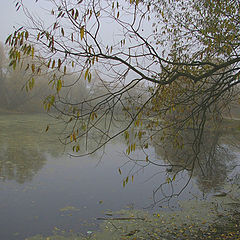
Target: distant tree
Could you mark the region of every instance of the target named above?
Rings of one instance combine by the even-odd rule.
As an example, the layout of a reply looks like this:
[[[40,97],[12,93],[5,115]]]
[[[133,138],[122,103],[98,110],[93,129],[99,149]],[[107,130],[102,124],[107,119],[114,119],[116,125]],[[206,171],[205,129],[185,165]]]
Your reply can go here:
[[[8,66],[7,65],[7,60],[4,47],[2,43],[0,41],[0,108],[2,104],[3,105],[6,105],[8,101],[8,97],[7,95],[5,83],[6,79],[7,72],[6,71]]]
[[[66,123],[70,124],[69,132],[64,140],[65,144],[72,143],[77,155],[93,153],[104,146],[108,142],[119,135],[124,135],[128,144],[127,155],[136,149],[136,144],[141,141],[143,149],[147,147],[153,135],[161,131],[164,139],[165,130],[175,125],[175,137],[179,136],[182,130],[189,128],[194,130],[194,138],[192,146],[195,157],[191,165],[200,164],[196,160],[200,152],[202,137],[202,132],[209,120],[220,122],[223,111],[238,94],[240,59],[239,53],[240,47],[240,23],[239,19],[240,4],[238,0],[233,1],[221,0],[199,0],[195,1],[167,0],[140,1],[136,0],[124,1],[111,1],[89,0],[85,1],[69,0],[50,0],[52,8],[48,12],[51,17],[48,23],[34,16],[22,1],[17,0],[16,4],[17,10],[22,9],[28,18],[31,25],[21,27],[6,39],[6,43],[11,46],[10,55],[11,61],[10,65],[14,68],[27,56],[37,57],[39,61],[30,66],[31,73],[37,75],[43,66],[48,68],[49,84],[55,89],[55,93],[48,97],[45,102],[46,109],[57,108],[59,113],[58,118],[62,118]],[[67,98],[60,97],[62,89],[72,89],[76,85],[63,80],[64,76],[74,72],[90,84],[95,81],[92,75],[96,72],[105,90],[96,94],[90,94],[85,98],[78,101],[71,101]],[[97,135],[97,144],[92,148],[87,144],[92,134]],[[136,134],[131,140],[129,130],[133,125]],[[126,124],[118,124],[120,115],[127,119]],[[80,146],[78,140],[86,137],[86,146]],[[129,95],[130,90],[138,89],[134,95]],[[80,153],[79,148],[84,148],[86,152]],[[117,130],[113,130],[115,125],[119,126]],[[118,111],[121,105],[122,112]],[[29,84],[33,85],[30,79]]]

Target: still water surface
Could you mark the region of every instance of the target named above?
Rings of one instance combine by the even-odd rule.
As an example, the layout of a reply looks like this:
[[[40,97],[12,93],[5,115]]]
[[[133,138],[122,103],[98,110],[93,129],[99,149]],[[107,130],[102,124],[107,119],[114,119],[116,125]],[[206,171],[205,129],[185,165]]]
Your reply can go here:
[[[92,156],[77,158],[70,157],[68,149],[59,143],[58,137],[62,129],[61,125],[52,125],[46,134],[45,130],[47,125],[54,120],[45,115],[9,114],[0,116],[1,133],[0,138],[0,239],[12,240],[25,238],[38,234],[48,235],[55,230],[62,230],[86,233],[87,231],[96,229],[95,218],[104,216],[105,211],[114,211],[127,207],[142,208],[149,207],[152,203],[152,193],[160,184],[166,180],[166,173],[164,169],[151,166],[135,172],[134,181],[129,183],[124,189],[122,185],[123,177],[127,176],[131,166],[131,162],[122,168],[122,176],[117,170],[129,160],[125,155],[126,145],[121,138],[107,145],[104,154],[99,153]],[[199,187],[199,177],[195,176],[179,199],[188,199],[202,195],[203,186]],[[148,149],[149,155],[153,158],[160,158],[155,145]],[[176,181],[176,188],[180,188],[186,180],[184,176]],[[134,154],[135,159],[145,158],[138,149]],[[172,206],[177,207],[176,202],[172,201]]]

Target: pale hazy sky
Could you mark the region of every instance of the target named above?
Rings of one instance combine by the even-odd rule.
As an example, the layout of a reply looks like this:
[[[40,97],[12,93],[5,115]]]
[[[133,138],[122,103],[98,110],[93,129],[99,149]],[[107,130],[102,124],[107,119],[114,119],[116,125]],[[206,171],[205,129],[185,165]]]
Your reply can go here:
[[[8,35],[12,33],[14,30],[13,26],[16,26],[17,29],[20,25],[24,25],[24,22],[26,19],[21,9],[17,12],[15,6],[16,2],[13,0],[0,0],[0,23],[1,21],[0,28],[0,41],[5,42],[6,39]],[[31,10],[33,6],[37,6],[35,0],[25,0],[23,1]],[[43,1],[42,2],[45,6],[46,2],[47,1]],[[39,7],[39,3],[37,3],[38,5]]]
[[[4,43],[8,35],[14,32],[14,25],[17,30],[20,26],[24,26],[28,25],[26,17],[21,9],[17,13],[15,8],[16,0],[0,0],[0,22],[1,20],[0,29],[0,41]],[[23,0],[23,2],[31,12],[32,16],[38,16],[43,19],[47,24],[50,16],[46,14],[46,10],[50,11],[52,7],[49,0],[38,0],[36,4],[36,0]],[[106,44],[112,44],[115,38],[117,38],[117,33],[119,33],[118,28],[114,25],[110,22],[102,22],[102,27],[104,30],[104,35],[102,36]],[[145,32],[147,32],[147,35],[151,34],[151,23],[148,22],[147,26],[145,28]]]
[[[19,24],[22,20],[23,22],[23,17],[21,13],[20,12],[16,12],[15,5],[13,0],[0,0],[1,4],[0,5],[0,23],[1,21],[0,30],[0,41],[5,42],[5,40],[9,34],[13,32],[13,28],[14,24],[16,27],[18,22]]]

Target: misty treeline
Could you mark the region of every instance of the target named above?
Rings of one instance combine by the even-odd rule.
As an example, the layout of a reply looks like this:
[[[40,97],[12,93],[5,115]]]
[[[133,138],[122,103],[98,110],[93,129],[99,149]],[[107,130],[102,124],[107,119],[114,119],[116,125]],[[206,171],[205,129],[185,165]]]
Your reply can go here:
[[[41,66],[41,72],[37,77],[29,71],[40,59],[29,56],[24,60],[24,64],[19,64],[14,68],[11,66],[9,58],[9,49],[0,42],[0,112],[30,112],[34,113],[46,111],[50,111],[45,103],[48,102],[50,97],[58,95],[58,104],[55,104],[55,109],[51,107],[51,111],[63,110],[65,100],[75,103],[90,99],[96,98],[96,101],[101,101],[98,96],[103,96],[109,92],[112,87],[108,83],[108,81],[104,81],[98,77],[97,70],[93,75],[91,81],[78,74],[77,72],[65,74],[62,78],[63,85],[60,93],[58,92],[55,85],[55,82],[51,82],[48,76],[50,72],[49,68],[47,66]],[[137,88],[133,88],[127,93],[123,101],[131,101],[127,99],[132,99],[132,96],[139,96],[138,98],[144,97],[140,96]],[[56,79],[62,74],[56,70],[55,70]],[[122,111],[122,105],[120,106],[115,108]],[[74,88],[70,88],[68,87],[74,84]],[[142,86],[141,87],[141,93],[142,91]],[[115,90],[116,86],[114,86]]]

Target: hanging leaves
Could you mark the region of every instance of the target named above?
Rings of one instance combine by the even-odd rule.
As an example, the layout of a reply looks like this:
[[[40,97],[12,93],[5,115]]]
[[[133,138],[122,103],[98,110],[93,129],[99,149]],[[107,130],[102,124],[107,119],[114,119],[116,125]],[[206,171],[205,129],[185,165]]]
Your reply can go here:
[[[62,86],[62,80],[60,78],[57,82],[57,92],[59,92],[61,90]]]
[[[61,64],[62,64],[61,59],[58,59],[58,70],[60,70]]]
[[[81,27],[80,30],[80,35],[81,41],[83,39],[84,35],[84,27]]]
[[[27,32],[29,31],[25,31],[25,40],[28,40],[29,33]]]
[[[52,63],[52,70],[55,66],[55,60],[53,60]]]
[[[64,36],[65,35],[64,30],[62,27],[61,30],[62,36]]]
[[[32,60],[34,57],[34,52],[35,50],[33,46],[31,52]]]
[[[79,15],[79,13],[77,9],[76,8],[74,20],[75,19],[76,21]]]
[[[32,73],[36,72],[35,71],[35,64],[32,64],[31,69],[32,69]]]
[[[89,68],[88,68],[85,73],[84,78],[86,80],[88,76],[89,70]]]
[[[90,117],[92,121],[97,118],[97,114],[94,112],[92,112],[90,116]]]

